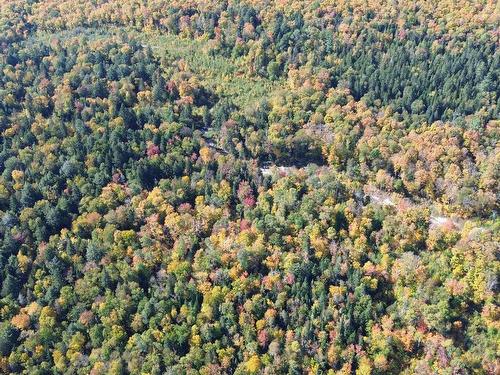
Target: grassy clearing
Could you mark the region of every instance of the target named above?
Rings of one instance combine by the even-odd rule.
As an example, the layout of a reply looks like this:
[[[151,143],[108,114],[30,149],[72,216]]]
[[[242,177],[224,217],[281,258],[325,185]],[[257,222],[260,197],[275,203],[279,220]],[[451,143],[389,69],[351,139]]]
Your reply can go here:
[[[183,59],[187,64],[189,69],[198,76],[202,84],[220,97],[230,98],[238,106],[243,108],[270,96],[282,87],[284,81],[273,81],[260,77],[250,77],[247,73],[248,69],[241,58],[233,59],[219,55],[213,56],[208,53],[208,42],[201,40],[193,40],[174,35],[154,33],[138,33],[134,35],[142,41],[145,45],[149,45],[158,56],[176,59]]]

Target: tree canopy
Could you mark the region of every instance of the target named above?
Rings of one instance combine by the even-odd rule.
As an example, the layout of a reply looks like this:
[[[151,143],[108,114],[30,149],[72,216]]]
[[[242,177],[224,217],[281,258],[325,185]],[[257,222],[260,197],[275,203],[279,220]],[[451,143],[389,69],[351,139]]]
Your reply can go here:
[[[308,1],[3,0],[0,9],[0,373],[25,374],[414,374],[497,374],[499,367],[499,316],[498,273],[500,158],[498,12],[494,1]]]

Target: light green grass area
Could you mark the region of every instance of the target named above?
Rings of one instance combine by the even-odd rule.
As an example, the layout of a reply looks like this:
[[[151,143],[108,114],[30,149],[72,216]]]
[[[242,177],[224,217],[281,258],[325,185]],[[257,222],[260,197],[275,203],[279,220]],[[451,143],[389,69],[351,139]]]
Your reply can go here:
[[[134,36],[138,38],[143,44],[151,47],[155,54],[161,57],[171,58],[175,60],[182,59],[187,63],[188,69],[197,75],[202,85],[219,96],[228,98],[239,107],[243,108],[270,96],[274,92],[278,91],[284,84],[283,80],[273,81],[265,78],[248,75],[248,68],[242,58],[233,59],[218,55],[214,56],[209,54],[209,46],[207,41],[187,39],[176,35],[154,33],[135,33]]]

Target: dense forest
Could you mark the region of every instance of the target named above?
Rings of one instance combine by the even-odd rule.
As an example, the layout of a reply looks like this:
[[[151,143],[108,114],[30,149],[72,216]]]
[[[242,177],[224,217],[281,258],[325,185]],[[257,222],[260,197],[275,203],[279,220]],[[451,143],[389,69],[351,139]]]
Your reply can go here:
[[[228,0],[1,0],[0,13],[0,373],[11,374],[408,374],[498,374],[500,370],[500,245],[499,7],[495,0],[396,1]]]

